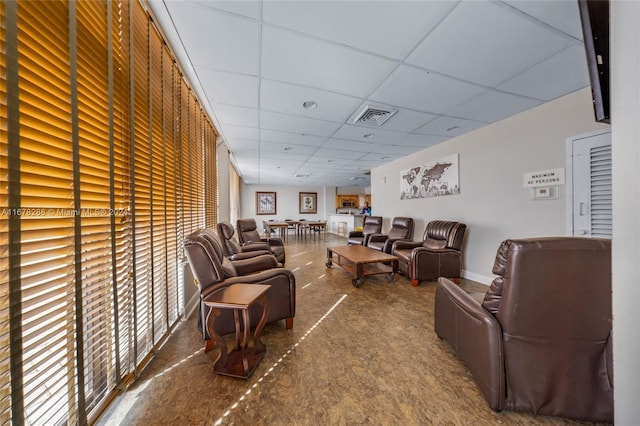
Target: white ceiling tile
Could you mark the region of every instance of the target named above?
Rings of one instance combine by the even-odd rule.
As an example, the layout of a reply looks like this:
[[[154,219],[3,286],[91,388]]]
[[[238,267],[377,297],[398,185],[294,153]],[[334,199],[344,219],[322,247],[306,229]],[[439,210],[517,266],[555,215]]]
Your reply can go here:
[[[274,151],[266,151],[261,149],[260,156],[261,160],[266,159],[277,160],[277,162],[283,164],[289,161],[300,162],[304,162],[308,158],[309,154],[303,154],[287,153],[286,158],[281,151],[276,152]]]
[[[344,122],[352,113],[362,100],[358,98],[297,85],[288,84],[265,79],[261,81],[260,98],[260,105],[262,109],[279,112],[304,116],[324,120]],[[301,105],[305,102],[310,100],[316,102],[317,107],[313,109],[306,109]]]
[[[223,10],[235,14],[258,20],[260,16],[260,1],[245,0],[239,1],[227,0],[229,1],[207,0],[189,0],[204,6]]]
[[[405,133],[391,131],[373,128],[350,125],[343,125],[334,133],[333,138],[338,139],[343,139],[351,141],[360,141],[366,143],[391,143],[403,137]],[[343,141],[337,141],[345,146],[349,146],[350,142]]]
[[[395,59],[403,59],[418,42],[456,5],[452,1],[372,1],[365,4],[361,1],[337,1],[327,2],[319,1],[289,2],[269,1],[264,3],[263,14],[264,21],[346,45],[373,52]]]
[[[224,136],[228,141],[232,141],[236,139],[253,140],[258,141],[259,137],[259,129],[257,128],[239,126],[231,125],[224,125]]]
[[[495,91],[490,91],[462,105],[451,112],[450,115],[455,116],[462,117],[478,121],[484,121],[489,123],[497,121],[526,110],[543,103],[542,102],[509,94]]]
[[[422,134],[439,135],[447,137],[455,137],[484,126],[488,123],[464,119],[445,116],[440,116],[433,121],[415,131],[414,133]]]
[[[331,136],[338,128],[341,124],[335,122],[311,119],[306,117],[277,113],[263,110],[260,115],[260,119],[261,127],[265,129],[275,130],[305,134],[309,134],[317,136]]]
[[[258,93],[259,79],[255,77],[225,72],[214,71],[207,69],[198,68],[196,71],[203,88],[207,95],[207,99],[211,102],[240,106],[258,108]]]
[[[518,9],[527,14],[579,40],[583,40],[583,36],[579,14],[577,1],[557,0],[550,1],[528,0],[508,0],[504,1],[511,6]]]
[[[326,164],[331,166],[335,165],[336,166],[340,166],[352,163],[352,160],[347,159],[343,158],[332,158],[322,157],[315,155],[308,157],[307,163],[313,166],[323,166]]]
[[[301,155],[306,155],[305,160],[310,155],[312,155],[318,148],[313,146],[299,145],[288,144],[260,141],[260,148],[261,152],[269,151],[279,153],[282,158],[285,159],[291,154]]]
[[[448,137],[434,135],[416,134],[410,134],[395,143],[395,145],[413,146],[416,147],[424,148],[435,145],[445,141],[450,138]]]
[[[386,110],[398,111],[386,121],[384,123],[382,127],[386,130],[399,131],[399,132],[408,133],[421,126],[431,121],[437,117],[436,115],[395,107],[393,106],[367,100],[360,105],[355,111],[355,114],[351,116],[348,124],[352,124],[358,126],[362,125],[360,124],[353,123],[353,119],[357,118],[357,115],[361,113],[367,106],[374,108],[378,108]],[[371,126],[363,126],[364,127],[373,127]]]
[[[224,126],[227,125],[235,125],[249,127],[259,127],[259,110],[254,108],[239,107],[222,104],[214,104],[213,106],[214,112],[220,124]]]
[[[262,76],[269,79],[283,81],[342,93],[363,98],[367,96],[390,72],[396,66],[395,62],[338,45],[330,43],[289,31],[269,26],[263,26],[262,48]]]
[[[319,148],[314,155],[315,157],[334,158],[339,158],[346,159],[355,160],[359,158],[363,155],[361,152],[355,151],[336,149],[323,148]]]
[[[367,142],[360,142],[352,140],[332,139],[328,139],[322,147],[322,148],[327,149],[345,149],[351,151],[356,151],[364,153],[372,152],[375,144]]]
[[[460,3],[408,58],[407,62],[432,70],[486,86],[494,87],[542,60],[546,57],[567,47],[571,42],[568,38],[548,30],[541,24],[537,24],[506,6],[488,2],[471,2]]]
[[[167,1],[165,3],[171,14],[175,25],[181,36],[182,42],[189,46],[189,58],[194,66],[247,74],[257,75],[259,71],[259,23],[241,18],[190,2],[175,2]],[[224,40],[233,42],[216,43],[211,40]]]
[[[235,152],[243,150],[254,150],[258,151],[260,144],[258,140],[253,139],[227,138],[226,142],[230,150]]]
[[[376,101],[427,112],[434,114],[441,114],[488,90],[482,87],[412,67],[404,65],[400,67],[369,97]]]
[[[261,129],[260,134],[261,141],[266,141],[290,144],[315,146],[319,147],[326,141],[326,137],[317,136],[288,132],[277,131],[273,130]]]
[[[584,46],[580,45],[575,45],[561,52],[497,87],[501,90],[548,101],[588,86],[589,78]]]
[[[407,154],[393,153],[388,153],[384,154],[378,153],[369,153],[362,157],[360,160],[364,161],[373,162],[372,167],[376,167],[385,163],[391,161],[398,159],[406,155]]]
[[[380,144],[376,144],[372,152],[378,154],[392,155],[403,156],[420,150],[420,148],[418,147],[407,145],[396,145]]]

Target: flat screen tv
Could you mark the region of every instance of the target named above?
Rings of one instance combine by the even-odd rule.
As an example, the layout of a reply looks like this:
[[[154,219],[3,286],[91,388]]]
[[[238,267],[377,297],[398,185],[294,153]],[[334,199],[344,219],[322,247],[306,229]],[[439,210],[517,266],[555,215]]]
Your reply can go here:
[[[596,121],[610,123],[610,100],[609,77],[609,0],[578,0],[581,21],[592,93],[595,116]]]

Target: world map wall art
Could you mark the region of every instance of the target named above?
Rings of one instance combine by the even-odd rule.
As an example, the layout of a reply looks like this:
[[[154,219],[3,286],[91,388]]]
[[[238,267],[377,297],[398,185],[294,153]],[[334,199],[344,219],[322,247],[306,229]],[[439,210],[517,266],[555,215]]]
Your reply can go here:
[[[400,181],[401,189],[401,200],[442,196],[447,195],[460,194],[459,179],[458,154],[452,155],[426,164],[401,171],[401,177]]]

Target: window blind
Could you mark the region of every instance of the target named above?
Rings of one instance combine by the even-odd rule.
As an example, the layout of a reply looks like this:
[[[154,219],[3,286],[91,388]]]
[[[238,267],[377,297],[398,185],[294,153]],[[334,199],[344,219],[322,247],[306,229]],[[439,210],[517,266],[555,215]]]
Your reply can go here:
[[[132,4],[134,21],[133,30],[133,94],[132,98],[133,108],[133,145],[132,180],[134,235],[134,314],[136,331],[135,349],[137,362],[141,362],[152,347],[151,322],[150,312],[152,262],[151,219],[151,165],[149,75],[149,22],[141,3],[136,2]]]
[[[47,3],[46,9],[36,2],[17,2],[18,59],[19,133],[20,208],[26,212],[20,215],[20,270],[22,355],[24,416],[35,424],[58,423],[68,418],[72,422],[76,422],[76,360],[74,308],[74,249],[73,162],[69,67],[69,13],[67,2],[57,1]]]
[[[9,423],[11,418],[11,368],[10,325],[9,266],[9,248],[7,243],[9,239],[9,213],[8,186],[3,184],[0,188],[0,240],[3,244],[0,244],[0,423],[5,424]],[[8,159],[7,106],[6,102],[0,102],[0,179],[3,183],[9,181]],[[7,35],[5,29],[6,14],[4,1],[0,3],[0,99],[7,99],[7,68],[6,45]]]
[[[0,2],[0,209],[0,332],[0,421],[34,424],[92,423],[112,398],[119,383],[131,380],[182,314],[182,288],[180,269],[183,236],[200,226],[215,226],[217,217],[204,210],[217,211],[213,170],[208,163],[215,163],[215,130],[182,74],[170,50],[150,20],[143,2],[123,0],[76,2],[58,0],[45,2]]]
[[[79,238],[80,248],[81,276],[76,278],[81,289],[82,323],[80,331],[83,345],[80,358],[82,360],[84,385],[81,389],[87,405],[82,410],[92,411],[115,383],[113,355],[115,351],[114,344],[114,295],[112,283],[115,275],[112,261],[111,218],[111,176],[113,172],[113,161],[110,145],[104,142],[109,140],[110,128],[109,88],[108,55],[108,40],[107,3],[103,1],[76,2],[77,38],[77,98],[79,169],[79,214],[75,219],[80,221],[81,234]],[[124,212],[118,212],[113,216],[121,216]]]

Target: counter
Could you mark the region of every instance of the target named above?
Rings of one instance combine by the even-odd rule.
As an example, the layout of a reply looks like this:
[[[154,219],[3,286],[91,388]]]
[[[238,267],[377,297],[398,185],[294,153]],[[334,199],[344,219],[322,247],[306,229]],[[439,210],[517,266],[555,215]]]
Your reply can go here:
[[[339,222],[346,222],[346,226],[347,234],[350,232],[355,230],[356,227],[363,227],[364,215],[360,214],[327,214],[327,221],[328,227],[327,232],[337,234]]]

